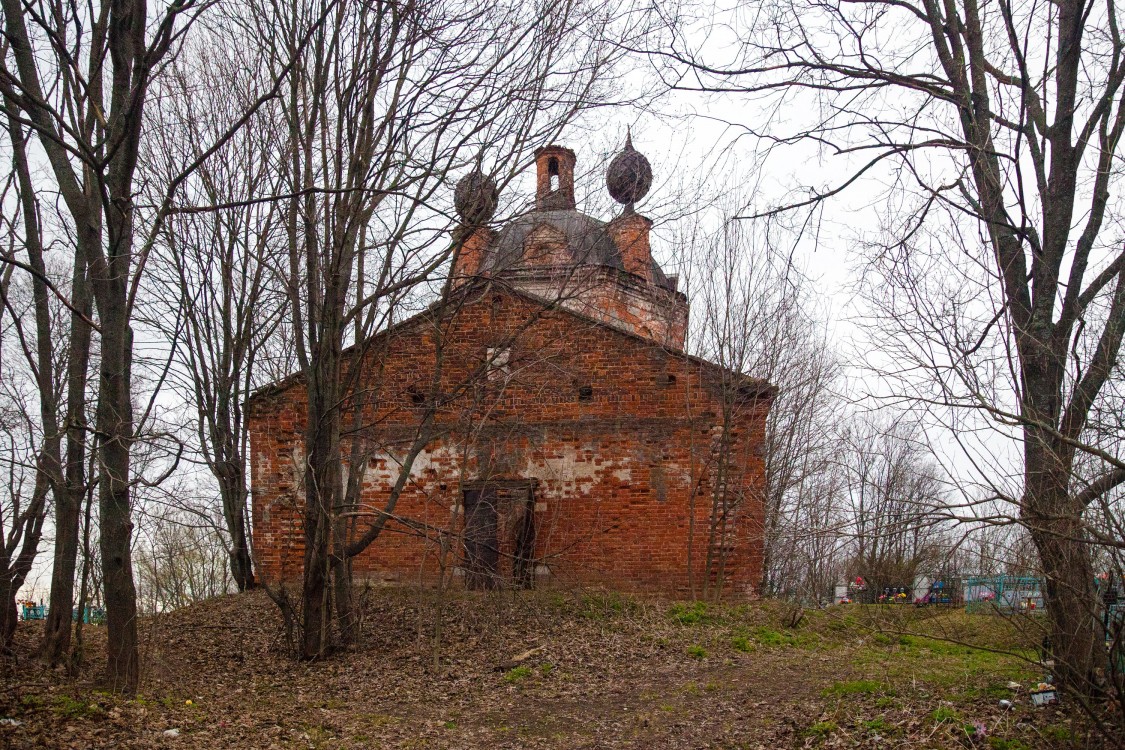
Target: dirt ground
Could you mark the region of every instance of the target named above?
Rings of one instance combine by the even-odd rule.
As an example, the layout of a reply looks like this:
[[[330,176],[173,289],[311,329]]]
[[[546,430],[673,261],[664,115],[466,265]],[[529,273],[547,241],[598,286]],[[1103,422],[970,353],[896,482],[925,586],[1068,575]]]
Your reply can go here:
[[[41,624],[22,624],[13,654],[4,660],[0,698],[0,748],[689,748],[1035,748],[1115,746],[1072,706],[1031,708],[1026,689],[1043,678],[1033,647],[1035,633],[1022,634],[1001,618],[953,610],[845,607],[806,612],[794,628],[790,609],[772,602],[735,606],[707,606],[592,592],[449,594],[441,601],[441,642],[433,637],[438,605],[431,590],[387,588],[367,591],[362,645],[318,663],[298,663],[287,656],[277,609],[263,593],[229,596],[142,621],[144,677],[138,698],[127,700],[99,691],[95,675],[103,660],[102,633],[93,628],[87,670],[77,681],[43,669],[32,656]]]

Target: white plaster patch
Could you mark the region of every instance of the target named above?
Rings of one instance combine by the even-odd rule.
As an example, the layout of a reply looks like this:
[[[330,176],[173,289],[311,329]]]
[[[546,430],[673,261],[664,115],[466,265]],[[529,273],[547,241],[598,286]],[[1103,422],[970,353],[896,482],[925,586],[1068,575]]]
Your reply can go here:
[[[398,456],[386,451],[380,451],[372,454],[368,474],[376,486],[386,486],[397,481],[402,464],[402,456]],[[455,448],[439,448],[435,450],[424,449],[416,457],[411,467],[410,477],[416,480],[423,478],[427,470],[432,468],[440,474],[443,466],[449,466],[451,460],[456,461],[458,454]]]
[[[534,462],[529,459],[524,469],[525,475],[534,476],[536,471],[545,473],[544,479],[553,478],[564,488],[577,488],[584,492],[591,488],[601,468],[595,465],[593,461],[585,461],[573,445],[567,444],[562,446],[559,456],[545,459],[539,462]]]

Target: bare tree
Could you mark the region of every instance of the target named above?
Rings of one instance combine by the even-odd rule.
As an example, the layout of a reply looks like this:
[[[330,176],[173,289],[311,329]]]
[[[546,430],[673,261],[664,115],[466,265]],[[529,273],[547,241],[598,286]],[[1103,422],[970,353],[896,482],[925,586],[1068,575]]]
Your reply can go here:
[[[51,190],[60,195],[75,242],[74,273],[83,294],[87,288],[97,314],[100,352],[95,429],[98,439],[99,542],[108,628],[107,677],[114,689],[134,692],[139,677],[135,592],[130,555],[132,526],[130,494],[136,478],[131,456],[139,434],[134,413],[133,335],[131,326],[151,242],[167,215],[179,184],[245,122],[254,109],[277,92],[277,82],[258,97],[253,107],[167,185],[150,218],[149,238],[136,245],[138,235],[135,175],[145,128],[145,113],[152,81],[205,5],[176,1],[152,17],[146,4],[129,0],[109,0],[93,5],[75,6],[46,0],[29,3],[7,0],[1,4],[6,41],[0,85],[4,113],[26,127],[50,170],[35,191]],[[59,617],[68,617],[71,601],[55,603]],[[82,298],[75,296],[70,308],[84,314]],[[79,370],[75,355],[71,375]],[[77,451],[67,462],[78,462]],[[71,421],[68,430],[83,423]]]
[[[347,361],[362,362],[370,335],[393,319],[396,304],[456,254],[460,245],[439,240],[452,227],[440,207],[450,192],[447,175],[487,161],[501,181],[508,179],[531,148],[549,140],[567,120],[604,95],[601,82],[611,56],[609,13],[574,2],[534,8],[518,3],[469,3],[456,7],[424,2],[403,4],[339,2],[295,68],[280,106],[285,131],[281,147],[285,182],[284,223],[288,253],[285,277],[298,363],[308,396],[303,456],[304,578],[300,601],[300,656],[313,659],[327,654],[334,620],[344,644],[354,639],[356,630],[351,605],[350,560],[379,537],[387,516],[357,528],[353,513],[362,479],[361,471],[343,478],[339,458],[346,453],[348,466],[363,466],[370,447],[359,438],[343,443],[342,432],[358,436],[365,404],[378,398],[378,388],[360,380],[360,366],[347,367],[343,353],[348,342],[357,344]],[[268,56],[277,65],[308,26],[315,7],[282,9],[262,3],[255,12],[261,39],[269,40]],[[428,441],[431,421],[423,419],[407,451],[385,512],[390,514],[409,476],[413,460]]]
[[[207,522],[196,515],[166,507],[149,518],[142,531],[136,552],[140,608],[147,613],[164,612],[227,593],[235,588],[233,574],[223,557],[228,557],[219,533],[222,523]]]
[[[86,269],[76,246],[67,298],[63,296],[66,285],[51,280],[44,255],[46,243],[43,218],[31,172],[29,140],[19,104],[10,95],[5,98],[5,113],[18,195],[17,213],[21,231],[12,225],[12,233],[26,254],[25,260],[9,256],[9,274],[17,265],[29,274],[33,291],[33,331],[22,332],[22,321],[13,321],[21,330],[24,352],[37,387],[39,407],[38,421],[43,437],[37,462],[42,490],[50,489],[54,502],[55,539],[49,612],[44,634],[43,655],[50,665],[58,663],[69,651],[71,628],[70,609],[73,598],[74,574],[78,549],[79,512],[86,485],[85,469],[87,384],[93,323]],[[50,301],[56,296],[65,301],[69,311],[69,332],[61,331]],[[65,415],[60,412],[61,386],[65,381]],[[86,118],[81,125],[89,130],[97,126],[93,118]],[[30,547],[27,566],[38,550]],[[67,341],[68,347],[59,347],[55,341]],[[34,355],[29,341],[34,338]],[[66,453],[62,451],[64,433]]]
[[[36,469],[45,441],[34,414],[28,412],[24,405],[33,389],[34,377],[10,365],[0,371],[0,469],[4,488],[0,494],[0,647],[7,649],[15,632],[17,623],[17,594],[31,570],[47,513],[48,482],[46,473]],[[14,287],[11,271],[0,277],[0,358],[18,361],[31,353],[20,322],[25,312],[25,304],[18,298],[27,296]],[[16,353],[22,348],[22,356]]]
[[[164,223],[150,262],[150,304],[143,320],[166,336],[177,360],[168,380],[194,411],[195,430],[190,439],[216,481],[228,540],[230,571],[240,591],[255,587],[249,541],[249,483],[247,473],[248,429],[242,406],[249,392],[268,381],[259,374],[258,358],[278,324],[286,299],[276,277],[283,236],[279,203],[279,122],[268,108],[251,119],[180,186],[180,203]],[[257,51],[245,46],[226,44],[227,34],[212,32],[200,35],[160,82],[160,96],[153,112],[153,129],[142,153],[142,173],[157,185],[167,184],[252,106],[258,94],[269,87],[269,80],[257,64]]]
[[[868,593],[876,597],[887,588],[912,588],[916,576],[932,569],[939,563],[946,546],[941,512],[944,502],[939,471],[917,429],[900,419],[889,423],[858,417],[841,437],[841,456],[846,492],[846,525],[841,529],[847,537],[852,555],[850,575],[862,576],[868,584]]]
[[[728,195],[718,230],[712,235],[684,242],[695,249],[689,281],[698,321],[692,332],[691,349],[722,367],[730,382],[725,383],[723,426],[716,455],[718,476],[722,476],[740,431],[747,402],[742,392],[746,374],[769,381],[777,390],[767,423],[765,439],[765,512],[759,536],[763,550],[763,592],[774,592],[780,583],[770,577],[779,558],[794,550],[782,550],[785,517],[799,514],[803,492],[812,491],[813,476],[825,471],[832,416],[839,404],[829,391],[836,370],[820,323],[814,320],[807,280],[790,256],[778,248],[779,227],[754,227],[731,218],[738,208]],[[712,522],[708,532],[710,554],[706,568],[720,576],[723,563],[725,525],[737,515],[732,495],[720,480],[712,486]],[[691,232],[705,232],[698,223]],[[711,573],[702,590],[707,594]]]
[[[885,235],[873,244],[871,297],[878,304],[884,340],[893,344],[893,365],[881,368],[903,386],[899,394],[963,425],[980,415],[990,420],[1002,436],[1019,440],[1019,477],[1009,484],[1002,466],[985,466],[985,484],[1016,504],[1042,559],[1058,677],[1078,692],[1096,692],[1099,651],[1087,508],[1125,479],[1125,465],[1089,439],[1090,416],[1115,376],[1125,321],[1125,254],[1112,190],[1118,183],[1121,135],[1125,125],[1125,50],[1116,3],[1061,2],[1034,4],[876,0],[848,3],[779,1],[757,9],[732,11],[730,47],[712,42],[706,51],[691,45],[692,33],[678,33],[660,56],[681,88],[753,96],[768,122],[742,124],[764,144],[816,143],[848,164],[847,174],[773,209],[815,206],[868,175],[885,176],[889,200]],[[787,106],[812,115],[799,123],[769,116]],[[1079,477],[1074,470],[1081,455],[1093,462]]]
[[[138,676],[135,596],[130,561],[129,458],[133,424],[130,379],[132,340],[130,328],[133,226],[133,180],[147,90],[153,71],[173,44],[179,14],[191,5],[172,5],[149,41],[147,6],[125,0],[81,8],[39,3],[27,7],[14,0],[2,4],[8,47],[1,84],[6,114],[30,127],[49,162],[56,187],[69,211],[78,240],[75,267],[87,271],[101,326],[101,358],[97,426],[101,441],[99,490],[104,584],[109,616],[108,676],[115,687],[135,691]],[[69,616],[69,601],[62,616]]]

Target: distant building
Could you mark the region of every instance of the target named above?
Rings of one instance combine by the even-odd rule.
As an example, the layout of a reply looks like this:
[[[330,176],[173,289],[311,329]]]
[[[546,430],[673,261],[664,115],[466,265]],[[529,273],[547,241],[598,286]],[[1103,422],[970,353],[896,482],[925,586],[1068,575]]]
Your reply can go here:
[[[495,229],[486,226],[496,206],[496,186],[477,172],[459,182],[455,202],[464,223],[456,236],[462,248],[452,267],[454,291],[446,301],[379,334],[351,355],[350,365],[364,368],[360,381],[368,391],[363,430],[350,436],[368,447],[357,526],[362,531],[386,503],[406,452],[424,424],[429,433],[385,532],[355,562],[356,576],[411,581],[434,578],[444,544],[446,562],[471,587],[603,584],[617,589],[681,592],[721,579],[728,591],[752,596],[761,580],[765,421],[776,390],[768,384],[683,353],[689,302],[650,255],[650,221],[632,210],[652,182],[649,162],[628,143],[607,169],[607,186],[625,210],[607,224],[577,210],[574,194],[575,152],[551,145],[536,153],[537,187],[535,209]],[[300,464],[307,395],[296,375],[256,394],[250,401],[254,542],[260,572],[267,581],[299,577],[302,563]]]

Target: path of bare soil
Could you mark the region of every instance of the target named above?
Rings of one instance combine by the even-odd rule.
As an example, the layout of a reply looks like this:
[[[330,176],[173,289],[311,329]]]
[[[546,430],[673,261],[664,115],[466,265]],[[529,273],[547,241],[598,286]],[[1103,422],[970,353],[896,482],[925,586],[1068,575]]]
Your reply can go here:
[[[140,697],[128,701],[98,691],[92,679],[74,681],[42,669],[31,654],[40,632],[33,622],[20,627],[14,656],[5,662],[0,707],[0,748],[600,748],[976,747],[1008,749],[1109,746],[1076,711],[1031,708],[1024,691],[1007,688],[1012,679],[1026,686],[1041,674],[1022,658],[901,632],[918,632],[991,647],[1020,647],[1019,637],[993,617],[902,609],[889,617],[857,609],[807,613],[797,628],[784,628],[790,613],[774,603],[715,608],[594,593],[507,593],[451,596],[443,602],[443,634],[435,654],[433,593],[389,587],[368,592],[362,646],[313,665],[298,663],[286,656],[277,609],[260,593],[224,597],[143,621],[144,676]],[[100,665],[103,635],[95,630],[88,661]],[[1000,699],[1015,700],[1014,711],[1000,708]]]

